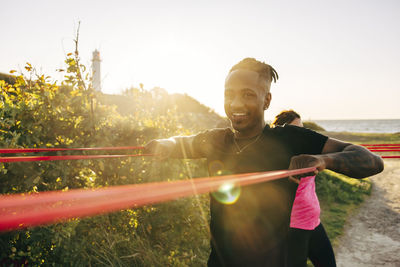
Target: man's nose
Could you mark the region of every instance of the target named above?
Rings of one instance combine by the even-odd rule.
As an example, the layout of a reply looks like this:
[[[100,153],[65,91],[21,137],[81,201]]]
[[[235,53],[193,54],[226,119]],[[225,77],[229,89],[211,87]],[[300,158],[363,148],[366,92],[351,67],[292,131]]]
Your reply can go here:
[[[243,107],[243,102],[240,96],[237,96],[233,98],[231,104],[230,103],[231,109],[235,109],[233,110]]]

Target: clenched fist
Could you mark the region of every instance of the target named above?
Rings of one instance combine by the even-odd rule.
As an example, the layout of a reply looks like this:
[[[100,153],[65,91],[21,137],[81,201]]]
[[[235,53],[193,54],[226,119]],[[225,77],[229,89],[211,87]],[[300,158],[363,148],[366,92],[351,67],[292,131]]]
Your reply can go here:
[[[291,159],[289,167],[290,170],[294,169],[298,169],[311,167],[315,167],[317,170],[311,173],[306,173],[298,175],[295,175],[293,179],[293,177],[288,177],[295,180],[297,183],[299,178],[310,176],[314,176],[319,173],[318,172],[323,170],[326,168],[326,164],[323,155],[316,155],[300,154],[302,155],[293,156]]]
[[[170,157],[176,145],[176,141],[174,139],[170,138],[171,139],[157,139],[153,140],[146,144],[144,151],[144,153],[149,154],[155,154],[156,157],[160,160],[164,160]]]

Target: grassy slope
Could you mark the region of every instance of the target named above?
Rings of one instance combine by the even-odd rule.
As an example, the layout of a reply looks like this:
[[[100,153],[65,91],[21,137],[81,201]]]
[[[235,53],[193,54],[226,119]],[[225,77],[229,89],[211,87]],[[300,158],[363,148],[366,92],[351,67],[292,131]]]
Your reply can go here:
[[[370,144],[379,143],[400,143],[400,132],[391,134],[389,133],[361,133],[339,132],[331,132],[323,131],[325,132],[321,132],[321,133],[333,138],[358,144],[366,143]]]
[[[179,94],[167,94],[167,93],[159,97],[151,97],[149,96],[135,99],[135,96],[129,95],[116,95],[102,94],[98,96],[99,101],[104,105],[115,106],[117,112],[123,116],[128,116],[135,113],[136,109],[135,100],[146,104],[141,103],[141,105],[146,107],[147,109],[152,110],[156,113],[165,114],[171,109],[176,109],[177,113],[181,115],[181,116],[177,118],[177,123],[182,125],[185,128],[197,132],[201,130],[218,127],[227,127],[228,125],[225,119],[220,116],[211,109],[197,101],[197,100],[187,95]]]

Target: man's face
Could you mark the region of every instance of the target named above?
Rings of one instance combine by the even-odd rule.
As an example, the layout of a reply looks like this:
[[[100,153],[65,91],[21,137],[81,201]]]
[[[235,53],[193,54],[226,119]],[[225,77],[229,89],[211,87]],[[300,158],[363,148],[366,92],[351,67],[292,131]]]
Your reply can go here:
[[[256,72],[248,70],[243,70],[239,69],[232,72],[228,75],[225,81],[225,99],[224,106],[227,117],[231,120],[233,128],[239,132],[244,137],[251,137],[258,134],[264,127],[264,111],[269,105],[271,98],[271,94],[267,92],[267,81],[263,79],[259,79],[259,74]]]

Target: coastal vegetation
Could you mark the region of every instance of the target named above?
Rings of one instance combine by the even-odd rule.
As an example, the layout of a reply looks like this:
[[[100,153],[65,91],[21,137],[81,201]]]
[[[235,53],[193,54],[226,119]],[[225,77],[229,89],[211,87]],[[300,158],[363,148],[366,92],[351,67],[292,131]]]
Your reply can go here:
[[[333,138],[334,138],[354,143],[359,144],[375,144],[382,143],[393,144],[400,143],[400,132],[394,133],[362,133],[340,132],[336,132],[322,131],[320,132]]]
[[[303,124],[304,127],[315,131],[325,131],[325,129],[316,123],[311,121],[304,121]]]
[[[73,219],[68,222],[0,234],[0,265],[68,265],[72,266],[103,265],[177,266],[194,265],[204,265],[208,253],[209,241],[207,229],[208,217],[198,210],[208,210],[208,196],[203,196],[188,198],[164,204],[149,206],[138,209],[130,209],[85,219]],[[50,81],[50,77],[37,73],[30,64],[26,64],[27,76],[17,75],[15,83],[10,84],[1,79],[0,84],[0,147],[7,148],[36,147],[83,147],[143,145],[151,139],[175,135],[187,135],[199,130],[196,118],[187,115],[184,121],[174,105],[163,111],[153,96],[139,90],[134,90],[137,95],[131,99],[136,111],[126,116],[121,115],[112,107],[100,103],[101,95],[93,91],[79,62],[79,54],[70,52],[66,60],[65,79],[60,85]],[[165,162],[156,162],[149,158],[131,158],[127,159],[58,161],[7,163],[0,163],[0,190],[2,194],[26,193],[30,194],[52,190],[69,190],[75,188],[97,188],[106,186],[131,184],[180,179],[189,179],[188,167],[192,176],[207,176],[203,161],[191,161],[169,160]],[[61,153],[43,153],[48,156]],[[188,123],[183,126],[180,121]]]
[[[141,87],[127,89],[122,96],[105,95],[93,91],[83,67],[79,62],[79,54],[75,51],[66,57],[65,80],[60,84],[53,83],[50,77],[37,73],[29,63],[25,66],[28,76],[19,75],[0,81],[0,148],[46,147],[89,147],[143,145],[151,139],[177,135],[189,135],[208,128],[226,125],[226,120],[216,115],[213,111],[187,95],[170,95],[161,89],[145,90]],[[90,266],[94,265],[121,266],[205,266],[209,252],[209,236],[208,232],[209,210],[208,195],[199,195],[161,204],[126,210],[84,219],[74,219],[61,223],[0,234],[0,265]],[[68,190],[76,188],[96,188],[108,186],[202,177],[208,175],[204,160],[170,160],[159,162],[146,157],[125,159],[59,161],[16,163],[0,163],[0,194],[29,193],[56,190]],[[341,232],[347,216],[370,192],[372,186],[368,180],[356,180],[324,170],[317,178],[317,192],[321,200],[322,218],[329,235],[334,241]],[[382,142],[397,142],[400,138],[394,135],[387,135],[383,140],[374,135],[371,140]],[[43,153],[50,156],[61,153]],[[348,133],[347,138],[357,138]]]

